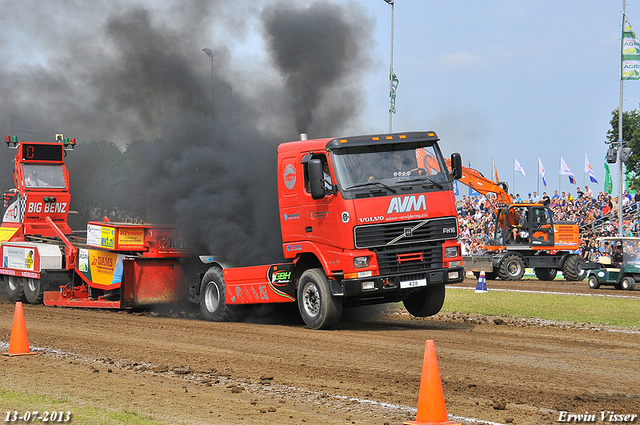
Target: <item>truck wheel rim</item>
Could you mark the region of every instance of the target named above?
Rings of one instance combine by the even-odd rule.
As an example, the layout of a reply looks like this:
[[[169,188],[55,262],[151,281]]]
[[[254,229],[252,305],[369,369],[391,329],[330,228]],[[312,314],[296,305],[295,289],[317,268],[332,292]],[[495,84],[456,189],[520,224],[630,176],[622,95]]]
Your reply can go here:
[[[511,276],[517,276],[520,272],[520,266],[517,262],[513,262],[508,265],[508,271]]]
[[[11,276],[8,279],[8,285],[11,291],[15,291],[18,287],[18,281],[15,277]]]
[[[29,289],[31,292],[35,292],[36,290],[36,288],[35,279],[30,278],[28,279],[27,280],[27,285]]]
[[[220,300],[220,295],[218,287],[215,283],[211,283],[206,287],[205,296],[205,304],[208,311],[213,312],[217,310]]]
[[[312,284],[305,287],[303,298],[303,305],[306,313],[311,317],[315,317],[319,313],[320,307],[320,297],[318,289],[315,285]]]

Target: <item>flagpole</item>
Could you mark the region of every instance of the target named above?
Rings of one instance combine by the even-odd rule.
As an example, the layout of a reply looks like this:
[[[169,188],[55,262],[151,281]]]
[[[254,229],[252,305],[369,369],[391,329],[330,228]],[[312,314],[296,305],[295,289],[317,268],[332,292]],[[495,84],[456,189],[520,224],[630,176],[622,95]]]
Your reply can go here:
[[[618,128],[619,146],[617,151],[618,171],[618,232],[620,237],[623,237],[622,226],[623,219],[622,208],[622,171],[621,150],[623,146],[623,89],[624,85],[623,74],[623,64],[621,61],[620,86],[619,113],[619,124]],[[626,0],[623,0],[623,8],[622,12],[623,16],[622,25],[622,38],[624,36],[626,9]],[[621,41],[621,59],[623,54],[622,45],[624,41],[624,38]]]
[[[494,157],[492,157],[491,164],[491,168],[490,172],[492,177],[491,178],[492,182],[493,181],[495,177],[494,172],[495,166]]]
[[[513,167],[513,193],[516,194],[515,183],[515,162],[516,160],[514,156]]]
[[[537,193],[539,197],[540,191],[539,187],[540,177],[540,159],[538,156],[538,162],[537,183]]]
[[[562,193],[561,188],[561,178],[562,172],[561,159],[561,155],[559,158],[559,189],[558,189],[560,194]]]

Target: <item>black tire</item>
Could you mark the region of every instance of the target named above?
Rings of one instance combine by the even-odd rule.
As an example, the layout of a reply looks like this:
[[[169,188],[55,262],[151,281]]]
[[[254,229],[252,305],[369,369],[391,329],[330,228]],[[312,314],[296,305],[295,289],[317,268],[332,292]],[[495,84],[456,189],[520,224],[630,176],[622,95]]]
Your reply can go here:
[[[521,280],[525,272],[525,265],[524,261],[520,256],[515,254],[511,254],[506,256],[503,260],[500,265],[499,271],[499,275],[500,279],[510,281],[517,281]]]
[[[219,267],[211,267],[205,274],[202,280],[200,290],[200,310],[205,319],[211,321],[230,321],[236,319],[235,310],[226,304],[225,289],[223,270]]]
[[[23,285],[24,295],[28,303],[36,305],[43,303],[43,294],[42,287],[40,279],[27,278],[23,278]]]
[[[10,302],[26,302],[26,299],[24,295],[24,291],[21,277],[4,275],[5,290],[7,297]]]
[[[600,286],[600,284],[596,276],[595,275],[591,275],[588,279],[588,287],[592,289],[598,289]]]
[[[298,307],[300,314],[306,325],[312,329],[330,329],[336,326],[340,319],[342,312],[343,300],[339,297],[334,297],[331,293],[329,284],[326,276],[323,270],[319,268],[313,268],[305,271],[301,276],[298,283],[297,294]]]
[[[486,280],[495,280],[498,276],[498,272],[494,271],[490,272],[485,272],[485,276]],[[480,272],[475,271],[473,273],[476,278],[476,279],[480,277]]]
[[[496,280],[499,276],[499,272],[496,270],[495,270],[491,272],[486,272],[485,275],[486,280]]]
[[[437,285],[439,286],[428,287],[416,292],[411,293],[403,302],[406,309],[410,314],[416,317],[426,317],[436,315],[441,309],[445,299],[445,285]]]
[[[634,278],[629,276],[625,276],[620,282],[620,286],[622,290],[631,290],[635,287],[635,282]]]
[[[536,276],[538,280],[543,281],[553,281],[555,278],[557,274],[557,269],[539,268],[535,268],[534,271]]]
[[[572,254],[567,257],[564,263],[562,270],[565,281],[583,281],[586,275],[586,270],[582,269],[582,265],[587,261],[582,257],[576,254]]]

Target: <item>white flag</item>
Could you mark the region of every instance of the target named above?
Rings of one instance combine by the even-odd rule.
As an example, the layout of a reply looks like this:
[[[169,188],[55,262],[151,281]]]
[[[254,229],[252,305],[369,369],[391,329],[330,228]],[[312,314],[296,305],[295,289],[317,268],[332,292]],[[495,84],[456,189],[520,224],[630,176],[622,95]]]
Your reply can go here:
[[[544,186],[547,187],[546,180],[546,172],[541,160],[539,156],[538,158],[539,166],[539,174],[541,175]]]
[[[589,175],[590,181],[596,184],[599,184],[595,176],[595,174],[590,164],[586,152],[585,154],[585,164],[584,171],[588,173]]]
[[[524,177],[525,176],[526,176],[525,172],[523,168],[519,162],[514,157],[514,170],[516,171],[520,171]]]
[[[562,157],[560,157],[561,162],[560,173],[562,175],[567,175],[571,184],[576,184],[575,176],[574,175],[571,171]]]

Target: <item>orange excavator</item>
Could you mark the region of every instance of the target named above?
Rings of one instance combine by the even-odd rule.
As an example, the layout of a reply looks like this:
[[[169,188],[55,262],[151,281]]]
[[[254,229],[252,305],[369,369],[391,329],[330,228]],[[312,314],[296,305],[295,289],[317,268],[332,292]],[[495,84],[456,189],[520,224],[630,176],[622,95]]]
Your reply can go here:
[[[558,271],[562,271],[564,279],[568,281],[582,281],[586,275],[586,261],[576,252],[579,248],[579,230],[576,222],[555,220],[552,209],[539,203],[514,203],[508,192],[508,185],[504,182],[494,182],[475,169],[462,167],[462,175],[458,180],[488,198],[494,206],[493,213],[493,221],[484,229],[486,237],[478,252],[463,256],[463,265],[467,271],[472,271],[478,276],[483,270],[488,280],[497,279],[514,281],[522,279],[526,268],[533,268],[536,276],[540,280],[547,281],[555,279]],[[437,170],[437,163],[427,155],[419,154],[418,162],[427,174]],[[447,161],[447,167],[452,166]]]

